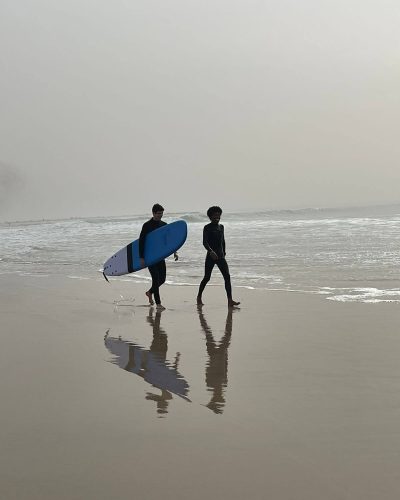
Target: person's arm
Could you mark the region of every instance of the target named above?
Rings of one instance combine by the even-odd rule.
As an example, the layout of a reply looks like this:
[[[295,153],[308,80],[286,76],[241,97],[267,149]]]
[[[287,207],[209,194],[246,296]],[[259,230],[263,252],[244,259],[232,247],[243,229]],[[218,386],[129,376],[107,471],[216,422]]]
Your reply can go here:
[[[221,225],[222,231],[222,246],[224,257],[226,254],[226,250],[224,234],[224,227],[225,226]]]
[[[209,241],[209,235],[210,231],[208,226],[204,226],[203,233],[203,245],[213,260],[217,260],[218,258],[217,254],[215,252],[211,247]]]
[[[145,242],[146,236],[148,232],[147,223],[143,224],[141,232],[139,238],[139,255],[142,268],[143,267],[145,267],[144,253],[145,247]]]
[[[211,252],[212,250],[209,243],[209,231],[207,226],[204,226],[203,231],[203,245],[208,252]]]

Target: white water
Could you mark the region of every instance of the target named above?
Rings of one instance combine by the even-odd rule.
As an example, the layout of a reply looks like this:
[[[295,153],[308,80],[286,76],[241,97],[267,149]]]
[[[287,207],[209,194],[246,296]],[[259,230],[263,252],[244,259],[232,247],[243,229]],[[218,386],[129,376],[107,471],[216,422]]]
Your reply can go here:
[[[228,261],[234,286],[324,294],[330,300],[350,302],[400,302],[399,276],[400,260],[400,206],[391,207],[325,210],[274,211],[251,213],[224,214],[221,221],[225,227]],[[149,217],[145,215],[120,217],[105,217],[6,223],[0,224],[0,273],[43,276],[57,274],[76,279],[98,279],[104,261],[117,250],[138,237],[142,225]],[[188,223],[189,232],[187,242],[179,252],[180,259],[177,264],[172,259],[168,261],[168,283],[177,286],[197,286],[202,276],[205,251],[202,245],[202,228],[208,221],[205,215],[197,213],[166,214],[165,222],[184,218]],[[143,283],[149,281],[147,269],[121,278]],[[211,284],[222,285],[222,279],[216,268]]]

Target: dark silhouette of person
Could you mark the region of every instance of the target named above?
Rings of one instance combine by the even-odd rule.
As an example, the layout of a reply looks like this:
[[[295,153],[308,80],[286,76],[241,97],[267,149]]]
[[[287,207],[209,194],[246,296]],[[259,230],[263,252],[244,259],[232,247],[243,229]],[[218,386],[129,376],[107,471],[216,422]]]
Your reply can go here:
[[[206,347],[209,358],[206,367],[205,379],[207,388],[212,394],[210,401],[206,406],[216,414],[222,414],[225,406],[225,393],[228,382],[228,349],[230,345],[232,332],[232,317],[233,311],[230,307],[227,314],[224,334],[220,341],[216,343],[211,329],[206,320],[201,306],[198,306],[198,312],[201,326],[206,338]]]
[[[224,279],[225,286],[228,302],[228,307],[236,307],[241,303],[232,300],[232,289],[229,268],[226,258],[226,248],[224,232],[224,227],[220,222],[222,210],[219,206],[212,206],[207,211],[207,215],[211,222],[203,227],[203,245],[207,251],[205,262],[204,276],[199,286],[197,301],[197,305],[203,305],[202,299],[202,295],[206,286],[210,279],[214,266],[217,265]]]
[[[167,224],[160,219],[162,219],[164,213],[164,209],[159,203],[152,206],[152,218],[143,224],[139,239],[139,255],[142,268],[146,265],[144,257],[145,253],[146,237],[149,233]],[[158,308],[163,309],[159,292],[160,286],[164,284],[166,279],[166,267],[165,260],[162,260],[157,263],[149,266],[148,267],[152,280],[152,287],[144,293],[147,297],[150,305],[154,305],[153,296],[154,294],[154,299]],[[174,257],[175,261],[178,260],[178,256],[177,252],[174,252]]]

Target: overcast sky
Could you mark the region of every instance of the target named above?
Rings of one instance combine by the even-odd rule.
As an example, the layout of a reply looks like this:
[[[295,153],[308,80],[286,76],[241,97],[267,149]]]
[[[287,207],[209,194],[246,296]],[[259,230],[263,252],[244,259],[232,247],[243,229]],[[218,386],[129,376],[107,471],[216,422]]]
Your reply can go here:
[[[0,220],[127,214],[148,212],[154,202],[161,202],[168,211],[203,211],[211,204],[219,204],[227,211],[260,209],[379,204],[399,202],[400,176],[400,3],[396,0],[200,0],[0,0]]]

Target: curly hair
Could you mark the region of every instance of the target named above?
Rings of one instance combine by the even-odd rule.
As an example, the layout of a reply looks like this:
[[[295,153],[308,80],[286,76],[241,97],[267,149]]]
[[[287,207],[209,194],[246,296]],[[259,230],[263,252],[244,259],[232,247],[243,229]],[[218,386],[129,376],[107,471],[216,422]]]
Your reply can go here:
[[[222,209],[218,206],[211,206],[207,211],[207,215],[211,220],[212,215],[217,214],[222,215]]]

